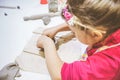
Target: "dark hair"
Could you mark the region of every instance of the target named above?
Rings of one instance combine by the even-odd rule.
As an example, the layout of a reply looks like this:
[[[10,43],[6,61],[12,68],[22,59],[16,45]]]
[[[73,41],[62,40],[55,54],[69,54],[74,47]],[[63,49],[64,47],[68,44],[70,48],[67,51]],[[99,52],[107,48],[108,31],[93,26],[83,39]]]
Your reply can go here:
[[[67,0],[67,5],[71,8],[69,8],[70,10],[73,14],[74,15],[84,24],[90,25],[95,27],[98,26],[105,26],[103,27],[107,29],[106,37],[107,36],[109,35],[120,28],[120,0]]]

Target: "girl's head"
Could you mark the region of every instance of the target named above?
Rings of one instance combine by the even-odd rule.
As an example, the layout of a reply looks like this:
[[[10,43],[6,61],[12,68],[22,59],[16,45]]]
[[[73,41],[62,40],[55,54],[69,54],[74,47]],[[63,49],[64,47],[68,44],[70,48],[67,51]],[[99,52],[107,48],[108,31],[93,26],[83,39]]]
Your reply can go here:
[[[116,31],[116,30],[120,28],[120,0],[67,0],[67,8],[70,13],[74,16],[73,21],[74,23],[72,24],[78,28],[81,28],[81,31],[84,31],[86,34],[86,39],[88,35],[90,39],[88,40],[93,39],[94,43],[98,42],[102,40],[112,33]],[[84,42],[88,44],[90,43]],[[73,32],[75,32],[74,30]]]

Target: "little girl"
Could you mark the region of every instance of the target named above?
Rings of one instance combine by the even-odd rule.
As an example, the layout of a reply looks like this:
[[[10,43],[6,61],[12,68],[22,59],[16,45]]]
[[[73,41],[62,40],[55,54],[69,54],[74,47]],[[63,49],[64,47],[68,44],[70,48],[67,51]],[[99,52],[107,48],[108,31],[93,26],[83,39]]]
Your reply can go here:
[[[62,14],[64,17],[66,21],[66,23],[59,25],[56,27],[51,28],[44,31],[42,36],[39,39],[37,45],[40,48],[44,48],[46,61],[47,66],[52,79],[53,80],[120,80],[120,0],[69,0],[67,1],[67,5],[64,10],[63,8]],[[57,33],[58,32],[63,31],[66,30],[71,30],[74,34],[77,39],[81,42],[88,45],[87,51],[88,57],[85,62],[80,60],[79,60],[72,63],[67,63],[62,61],[57,54],[56,48],[54,43],[52,39]]]

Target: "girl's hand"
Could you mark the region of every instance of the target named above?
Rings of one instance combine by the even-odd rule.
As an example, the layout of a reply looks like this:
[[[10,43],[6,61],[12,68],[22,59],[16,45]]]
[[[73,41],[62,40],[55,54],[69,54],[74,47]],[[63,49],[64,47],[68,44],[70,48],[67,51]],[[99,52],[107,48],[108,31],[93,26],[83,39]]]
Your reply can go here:
[[[51,38],[52,40],[54,37],[57,33],[57,31],[55,27],[50,28],[46,29],[45,29],[42,34]]]
[[[44,35],[43,35],[39,37],[37,43],[37,47],[40,48],[44,48],[45,44],[47,46],[48,45],[54,42],[53,41],[51,38],[50,38]]]
[[[69,28],[67,23],[63,23],[61,24],[60,24],[54,27],[50,28],[44,30],[42,34],[47,36],[51,38],[52,39],[53,39],[55,35],[59,32],[64,31],[69,31],[71,29]]]
[[[39,48],[44,48],[44,52],[46,61],[47,67],[52,79],[56,80],[60,79],[58,80],[61,80],[61,75],[60,74],[63,63],[62,61],[57,54],[57,52],[55,46],[55,45],[52,39],[44,35],[43,35],[39,37],[38,42],[37,44]]]

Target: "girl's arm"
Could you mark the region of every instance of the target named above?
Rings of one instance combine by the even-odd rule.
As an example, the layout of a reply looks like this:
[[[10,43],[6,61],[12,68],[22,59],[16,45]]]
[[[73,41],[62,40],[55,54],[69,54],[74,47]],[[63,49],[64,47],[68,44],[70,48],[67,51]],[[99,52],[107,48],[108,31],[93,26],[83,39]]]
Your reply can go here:
[[[70,30],[67,23],[63,23],[63,24],[58,25],[54,27],[46,29],[43,31],[43,35],[45,35],[51,38],[53,38],[57,33],[62,31],[66,31]]]
[[[56,31],[58,32],[65,31],[69,31],[71,29],[69,28],[67,23],[62,23],[64,24],[57,25],[56,28],[57,28]]]
[[[48,70],[52,79],[53,80],[61,80],[61,75],[60,71],[61,73],[61,68],[63,64],[63,61],[58,57],[54,42],[53,41],[52,39],[48,37],[43,35],[43,36],[40,37],[38,43],[39,47],[43,47],[44,48],[45,56],[46,61]]]

